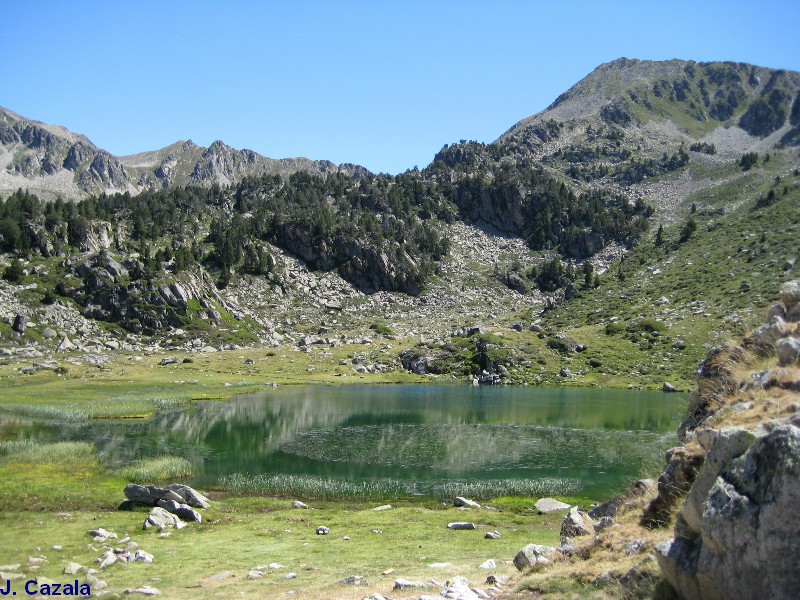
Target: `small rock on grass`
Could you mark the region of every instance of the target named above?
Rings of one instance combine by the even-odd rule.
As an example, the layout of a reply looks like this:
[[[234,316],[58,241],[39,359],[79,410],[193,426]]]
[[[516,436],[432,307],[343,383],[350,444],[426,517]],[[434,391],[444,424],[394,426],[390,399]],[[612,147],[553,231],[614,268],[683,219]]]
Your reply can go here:
[[[152,564],[154,560],[154,556],[147,552],[140,550],[136,550],[132,557],[131,562],[141,562],[147,564]]]
[[[537,510],[542,513],[546,513],[555,512],[561,510],[569,510],[570,505],[551,498],[540,498],[535,505]]]
[[[22,564],[18,563],[16,564],[4,565],[0,565],[0,571],[6,572],[11,571],[16,571],[20,569],[21,565]]]
[[[454,522],[448,524],[448,529],[459,530],[472,530],[476,529],[474,523],[464,522]]]
[[[467,499],[463,497],[456,497],[453,503],[455,507],[462,507],[473,508],[477,509],[481,508],[481,505],[471,500]]]
[[[98,529],[89,530],[88,534],[94,537],[100,537],[108,539],[116,539],[118,538],[117,534],[104,529],[105,528],[96,528]]]
[[[117,555],[110,551],[109,550],[95,561],[100,563],[99,568],[103,569],[118,561]]]
[[[297,509],[308,509],[309,507],[308,505],[300,501],[296,500],[292,502],[292,508]]]
[[[225,572],[218,573],[207,577],[208,580],[215,581],[222,581],[236,576],[235,572],[229,571],[223,571]]]
[[[317,535],[328,535],[330,532],[329,528],[325,526],[320,526],[316,528],[316,531]]]
[[[412,588],[423,588],[427,587],[426,585],[418,582],[413,582],[409,580],[399,578],[395,580],[393,588],[395,590],[402,590]]]
[[[77,563],[71,562],[66,565],[62,574],[75,575],[79,572],[85,568]]]
[[[125,592],[127,594],[136,594],[148,596],[156,596],[162,594],[159,590],[150,586],[140,586],[142,587],[131,589],[126,589]]]

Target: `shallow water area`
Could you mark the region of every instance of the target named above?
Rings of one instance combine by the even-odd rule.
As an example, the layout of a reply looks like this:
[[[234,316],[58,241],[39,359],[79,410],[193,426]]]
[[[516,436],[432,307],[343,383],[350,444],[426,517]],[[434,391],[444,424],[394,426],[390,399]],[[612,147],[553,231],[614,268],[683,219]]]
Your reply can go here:
[[[234,474],[321,478],[347,482],[390,481],[401,494],[443,496],[485,490],[496,495],[522,490],[541,495],[607,496],[661,461],[664,450],[675,443],[675,427],[687,400],[681,395],[652,392],[562,388],[387,385],[339,387],[307,386],[275,388],[221,402],[205,402],[162,413],[143,421],[99,420],[77,423],[59,423],[0,417],[0,439],[29,438],[42,441],[83,440],[94,443],[110,466],[123,465],[140,458],[173,455],[188,459],[196,469],[193,484],[204,487],[218,485],[222,477]]]

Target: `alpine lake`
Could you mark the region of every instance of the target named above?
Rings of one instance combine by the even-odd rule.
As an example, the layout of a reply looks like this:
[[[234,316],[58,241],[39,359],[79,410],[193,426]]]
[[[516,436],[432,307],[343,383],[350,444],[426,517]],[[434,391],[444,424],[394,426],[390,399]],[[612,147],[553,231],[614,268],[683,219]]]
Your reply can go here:
[[[94,444],[109,467],[127,465],[138,459],[167,455],[183,457],[192,463],[195,475],[188,483],[207,490],[221,485],[233,491],[248,489],[241,482],[271,481],[273,492],[281,481],[303,479],[377,486],[391,496],[451,497],[455,495],[490,497],[506,495],[546,495],[606,498],[633,480],[658,471],[665,450],[676,442],[675,429],[686,403],[686,395],[638,391],[566,388],[446,386],[442,385],[333,386],[282,386],[224,401],[206,401],[163,412],[146,419],[93,420],[69,423],[0,416],[0,440],[29,438],[38,441],[88,441]]]

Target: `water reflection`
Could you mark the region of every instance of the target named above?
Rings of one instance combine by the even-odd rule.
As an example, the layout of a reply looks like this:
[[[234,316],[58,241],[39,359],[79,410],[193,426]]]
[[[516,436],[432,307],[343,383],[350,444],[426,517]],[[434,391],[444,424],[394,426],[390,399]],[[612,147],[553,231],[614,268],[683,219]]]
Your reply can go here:
[[[69,439],[93,441],[112,465],[128,463],[138,458],[172,453],[192,460],[197,471],[196,484],[210,485],[229,472],[303,474],[355,478],[388,477],[415,481],[488,478],[579,477],[590,487],[637,476],[644,464],[657,459],[674,438],[675,419],[683,407],[683,398],[657,393],[564,389],[421,386],[367,386],[334,388],[314,387],[279,388],[222,402],[201,403],[184,410],[161,413],[146,421],[94,421],[78,424],[52,424],[14,418],[0,420],[0,438],[23,437],[46,440]]]

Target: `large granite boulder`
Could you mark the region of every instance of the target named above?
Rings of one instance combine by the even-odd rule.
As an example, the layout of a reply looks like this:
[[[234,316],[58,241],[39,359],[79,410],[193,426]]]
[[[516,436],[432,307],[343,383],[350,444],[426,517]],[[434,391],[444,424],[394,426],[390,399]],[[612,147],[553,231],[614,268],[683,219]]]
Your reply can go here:
[[[178,516],[168,511],[161,507],[154,507],[150,512],[144,522],[143,529],[147,530],[153,528],[161,531],[167,528],[171,528],[180,529],[186,526],[186,523],[181,520]]]
[[[786,337],[790,335],[791,329],[787,322],[779,316],[773,316],[763,325],[752,332],[743,342],[743,346],[757,354],[763,356],[770,354],[773,350],[774,344],[778,339]]]
[[[139,505],[152,506],[158,506],[160,500],[170,501],[180,504],[184,504],[196,508],[209,508],[210,504],[209,499],[192,488],[183,484],[175,483],[167,485],[164,489],[153,485],[144,486],[131,483],[124,488],[124,493],[128,501]]]
[[[720,434],[709,452],[709,460],[700,473],[678,521],[675,539],[657,545],[657,559],[666,579],[682,598],[694,600],[777,598],[800,598],[800,510],[800,428],[782,423],[760,437],[733,429]],[[739,452],[749,439],[752,443],[745,451]]]
[[[184,499],[174,491],[150,485],[144,486],[131,483],[124,488],[124,493],[127,499],[138,504],[148,506],[156,506],[161,499],[174,501],[180,503],[184,503]]]
[[[586,512],[580,511],[577,506],[573,506],[563,521],[560,532],[560,537],[562,546],[567,546],[572,544],[575,537],[590,535],[594,535],[593,520]]]
[[[522,571],[533,568],[539,565],[549,564],[551,558],[558,554],[558,549],[548,546],[533,544],[529,544],[520,550],[515,556],[513,560],[515,567],[520,571]]]
[[[162,499],[158,501],[158,506],[177,516],[181,519],[185,521],[202,522],[202,517],[198,512],[186,504],[179,503],[172,500],[166,500]]]
[[[167,489],[176,493],[183,498],[183,502],[194,508],[202,508],[206,509],[210,507],[210,502],[208,498],[194,489],[186,485],[177,483],[166,485],[166,489]]]

